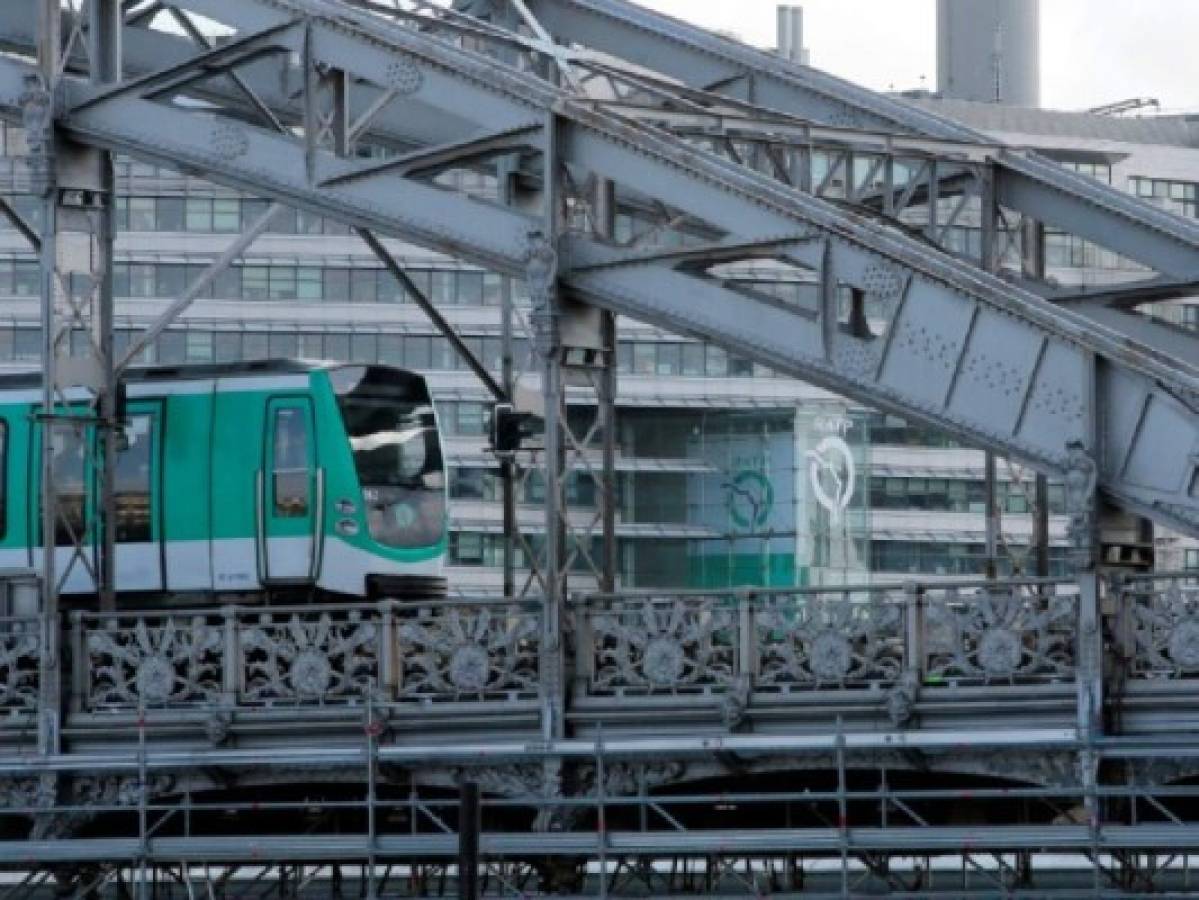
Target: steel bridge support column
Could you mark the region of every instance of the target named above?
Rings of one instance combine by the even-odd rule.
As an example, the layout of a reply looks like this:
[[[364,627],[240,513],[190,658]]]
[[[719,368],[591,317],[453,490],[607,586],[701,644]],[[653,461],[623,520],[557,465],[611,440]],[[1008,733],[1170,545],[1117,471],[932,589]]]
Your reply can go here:
[[[43,199],[43,222],[40,242],[41,272],[42,378],[40,481],[42,557],[42,648],[40,660],[38,749],[46,754],[59,752],[62,707],[59,596],[67,577],[82,569],[107,609],[113,607],[115,500],[113,495],[118,393],[113,363],[113,307],[112,278],[114,181],[111,154],[65,141],[56,130],[63,48],[60,0],[44,0],[38,10],[38,74],[28,76],[21,99],[33,188]],[[92,84],[114,84],[121,76],[120,34],[122,25],[120,0],[92,0],[87,9],[87,54]],[[68,392],[82,387],[90,400],[67,407]],[[56,562],[59,531],[68,549],[61,572]],[[63,487],[72,487],[74,512],[63,503]],[[87,497],[96,497],[96,508],[89,511]],[[94,433],[95,454],[87,452]],[[45,789],[52,794],[56,785],[47,782]]]
[[[542,653],[542,736],[547,741],[563,736],[564,684],[561,617],[566,588],[564,524],[562,520],[564,469],[562,424],[565,414],[561,332],[561,302],[558,279],[558,255],[563,213],[557,118],[551,113],[547,118],[544,158],[543,229],[529,234],[526,279],[532,306],[531,316],[534,345],[540,361],[545,440],[544,456],[544,536],[541,572],[544,599]]]
[[[502,579],[504,597],[516,597],[516,553],[521,544],[517,514],[517,489],[520,482],[520,474],[516,456],[512,453],[499,459],[502,492],[503,542]],[[501,384],[507,397],[514,401],[517,394],[517,371],[514,353],[514,302],[511,278],[505,278],[501,301]],[[498,163],[500,202],[510,206],[514,203],[516,189],[515,184],[520,165],[519,156],[508,156]],[[529,561],[529,565],[536,565],[535,561]]]
[[[998,576],[999,547],[1002,535],[1001,515],[997,499],[997,459],[993,451],[987,450],[984,457],[985,527],[985,569],[988,577],[993,578]],[[997,273],[1000,263],[997,241],[998,207],[994,167],[990,166],[985,173],[981,201],[981,266],[989,273]],[[930,177],[930,218],[935,210],[935,194],[931,191],[936,181]]]
[[[1102,435],[1099,359],[1092,354],[1087,369],[1087,383],[1084,387],[1090,436],[1089,447],[1077,442],[1069,445],[1065,484],[1072,563],[1080,588],[1077,636],[1077,723],[1081,744],[1078,762],[1080,783],[1084,790],[1084,804],[1092,834],[1097,836],[1101,818],[1101,809],[1098,795],[1099,759],[1095,744],[1103,733],[1103,680],[1102,661],[1103,635],[1098,564],[1100,537],[1097,454]]]
[[[1048,477],[1038,472],[1035,476],[1031,552],[1033,562],[1032,573],[1038,577],[1048,577],[1050,572],[1050,551]],[[1043,283],[1046,274],[1045,255],[1045,229],[1043,223],[1025,218],[1022,239],[1022,266],[1025,277]]]
[[[619,568],[619,550],[616,535],[617,478],[615,464],[616,459],[617,340],[616,316],[604,310],[601,314],[601,341],[604,346],[600,379],[597,414],[602,443],[602,463],[600,488],[598,498],[602,523],[602,542],[599,587],[602,592],[616,591]],[[597,183],[594,211],[597,236],[611,240],[615,233],[615,194],[613,182],[601,178]]]

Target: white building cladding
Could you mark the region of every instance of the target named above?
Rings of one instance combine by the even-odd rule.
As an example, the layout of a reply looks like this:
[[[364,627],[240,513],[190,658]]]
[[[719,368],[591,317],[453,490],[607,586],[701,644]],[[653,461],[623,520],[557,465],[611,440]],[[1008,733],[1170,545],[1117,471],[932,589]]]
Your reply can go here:
[[[818,582],[976,573],[983,563],[983,462],[981,454],[708,347],[633,322],[621,321],[618,442],[620,567],[626,585]],[[453,583],[466,590],[499,590],[502,520],[495,460],[485,450],[488,395],[364,244],[338,224],[289,210],[147,354],[147,360],[170,363],[289,356],[379,361],[430,372],[440,403],[451,468]],[[118,340],[144,326],[264,207],[262,202],[168,170],[122,161],[119,168]],[[1199,123],[1177,118],[1120,119],[951,101],[918,101],[1017,145],[1036,147],[1077,169],[1190,216],[1199,215]],[[389,245],[489,369],[500,368],[500,302],[507,292],[522,307],[523,285],[414,247]],[[0,365],[28,365],[39,354],[37,261],[14,230],[0,232]],[[1046,235],[1047,274],[1064,284],[1096,285],[1133,279],[1144,274],[1107,251],[1053,232]],[[1031,474],[1000,467],[1004,541],[1020,566],[1030,539]],[[810,289],[799,276],[760,268],[728,273],[764,290],[801,293]],[[31,219],[37,218],[19,164],[5,158],[5,194]],[[1199,548],[1162,536],[1163,566],[1199,565]],[[539,479],[531,478],[522,495],[519,516],[531,532],[541,523]],[[1158,312],[1176,323],[1199,329],[1199,306],[1182,303]],[[978,222],[962,217],[950,236],[963,251],[979,242]],[[570,498],[583,518],[594,501],[585,478],[577,481]],[[22,154],[20,133],[5,132],[5,157]],[[1064,521],[1055,515],[1050,524],[1054,545],[1064,546]],[[528,357],[524,340],[517,340],[518,363]]]

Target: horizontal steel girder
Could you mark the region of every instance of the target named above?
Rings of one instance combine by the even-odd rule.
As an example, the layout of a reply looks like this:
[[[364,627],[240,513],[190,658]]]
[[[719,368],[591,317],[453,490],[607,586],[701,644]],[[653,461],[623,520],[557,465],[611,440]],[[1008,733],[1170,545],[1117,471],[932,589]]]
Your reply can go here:
[[[1199,848],[1199,825],[1146,824],[1130,826],[1104,826],[1093,831],[1088,825],[949,826],[828,829],[724,829],[677,831],[607,831],[602,836],[592,831],[525,833],[484,832],[479,839],[483,856],[551,856],[594,857],[601,843],[609,856],[634,855],[811,853],[836,855],[845,846],[852,852],[921,851],[936,853],[1015,851],[1035,847],[1042,851],[1073,852]],[[292,862],[452,857],[458,854],[458,837],[455,833],[404,835],[304,835],[275,835],[156,837],[142,842],[135,838],[78,838],[0,842],[0,865],[125,860],[172,863],[237,863],[284,859]]]
[[[245,37],[273,28],[272,44],[291,58],[310,52],[315,62],[381,86],[403,79],[413,100],[471,123],[476,139],[559,122],[562,163],[573,172],[612,179],[622,194],[651,199],[723,232],[726,247],[753,247],[814,271],[824,283],[822,303],[807,309],[736,291],[699,270],[694,259],[638,254],[573,233],[564,249],[562,277],[567,289],[586,302],[720,344],[742,355],[879,408],[887,409],[1059,475],[1067,468],[1067,444],[1079,441],[1099,462],[1102,486],[1118,503],[1199,535],[1199,381],[1194,366],[1157,359],[1124,339],[888,228],[865,220],[663,134],[605,114],[540,81],[416,32],[319,0],[193,0],[174,5],[227,23]],[[540,223],[535,217],[463,196],[386,168],[364,173],[361,163],[306,146],[291,135],[141,98],[134,83],[102,96],[77,81],[66,79],[64,126],[76,139],[196,172],[205,177],[516,274],[524,274],[529,232]],[[858,289],[885,312],[886,329],[878,335],[855,336],[838,323],[837,287]],[[0,107],[15,117],[26,67],[11,58],[0,63]]]

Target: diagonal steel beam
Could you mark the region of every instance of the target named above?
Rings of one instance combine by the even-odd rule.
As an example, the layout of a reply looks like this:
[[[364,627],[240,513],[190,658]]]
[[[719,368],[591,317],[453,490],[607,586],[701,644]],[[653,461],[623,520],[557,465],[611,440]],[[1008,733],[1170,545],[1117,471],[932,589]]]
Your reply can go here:
[[[300,24],[293,21],[280,23],[208,50],[165,69],[124,81],[113,88],[98,92],[78,103],[75,112],[107,100],[126,95],[151,96],[179,89],[198,79],[204,79],[254,61],[264,53],[296,50],[298,45],[295,41],[285,42],[279,40],[283,34]]]
[[[457,165],[468,164],[497,154],[533,148],[535,144],[528,139],[543,132],[542,123],[532,123],[493,134],[484,135],[456,143],[425,148],[377,163],[363,166],[357,166],[339,174],[331,175],[320,183],[326,187],[384,174],[393,173],[406,177],[419,176]]]
[[[243,255],[256,239],[264,233],[281,209],[281,204],[274,202],[204,270],[181,296],[177,299],[149,326],[135,338],[115,368],[118,376],[125,371],[142,350],[150,344],[177,319],[234,260]]]
[[[488,370],[468,348],[452,325],[447,321],[408,275],[378,238],[368,230],[359,227],[356,232],[430,320],[438,330],[450,343],[461,358],[497,401],[504,402],[509,399],[507,394]]]
[[[283,132],[285,128],[271,110],[258,96],[244,78],[231,67],[226,73],[229,78],[264,119],[277,131]],[[168,11],[171,16],[196,44],[206,51],[212,51],[214,47],[212,42],[201,32],[184,12],[175,7],[170,7]]]
[[[28,222],[22,217],[5,197],[0,196],[0,212],[9,222],[26,240],[34,251],[40,252],[41,246],[41,238]]]

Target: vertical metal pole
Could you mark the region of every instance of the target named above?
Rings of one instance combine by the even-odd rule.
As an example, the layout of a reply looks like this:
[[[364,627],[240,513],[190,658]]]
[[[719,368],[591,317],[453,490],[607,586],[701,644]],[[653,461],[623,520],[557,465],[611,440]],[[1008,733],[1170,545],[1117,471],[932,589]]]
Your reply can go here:
[[[1032,533],[1033,573],[1039,577],[1048,577],[1050,570],[1050,553],[1048,477],[1038,472],[1035,476]],[[1022,247],[1022,262],[1025,276],[1039,282],[1045,279],[1045,231],[1043,223],[1027,218],[1023,224]]]
[[[558,243],[562,214],[558,121],[553,113],[546,116],[543,185],[543,232],[531,234],[526,277],[531,298],[534,337],[541,362],[542,396],[544,408],[545,475],[543,570],[544,600],[542,653],[543,737],[547,741],[561,736],[564,693],[561,617],[566,587],[564,566],[566,530],[563,518],[564,454],[563,439],[564,393],[558,288]]]
[[[602,521],[602,554],[599,590],[606,593],[615,591],[619,565],[616,532],[616,406],[617,384],[617,332],[615,315],[604,310],[601,325],[604,356],[598,400],[598,414],[602,443],[602,489],[600,498]],[[596,190],[595,223],[599,238],[613,239],[615,234],[615,193],[613,181],[607,179],[599,179]]]
[[[92,271],[96,281],[98,308],[92,337],[100,366],[102,386],[98,401],[98,410],[101,424],[97,432],[100,455],[98,499],[100,503],[98,572],[100,577],[99,592],[101,610],[115,609],[115,538],[116,522],[115,471],[118,388],[113,355],[113,330],[114,314],[113,273],[115,182],[112,154],[106,151],[94,151],[99,157],[101,196],[95,209],[97,258],[93,263]],[[89,52],[92,85],[110,85],[119,82],[122,74],[121,32],[123,4],[118,0],[92,0],[89,6]]]
[[[518,471],[515,459],[508,457],[500,461],[503,520],[503,548],[502,571],[503,595],[509,598],[515,596],[515,557],[518,545],[517,498]],[[504,392],[510,398],[516,398],[516,372],[513,343],[514,308],[511,279],[506,277],[504,281],[501,302],[501,376]],[[509,156],[499,163],[501,202],[508,206],[513,204],[514,181],[519,160]]]
[[[377,823],[377,741],[382,727],[375,721],[374,700],[374,690],[367,693],[367,711],[365,733],[366,738],[367,774],[367,812],[368,842],[366,882],[367,888],[367,900],[374,900],[377,896],[376,879]]]
[[[55,92],[61,43],[61,8],[58,0],[43,0],[39,7],[38,38],[40,83],[27,79],[27,95],[22,98],[26,131],[37,188],[43,195],[43,216],[41,244],[42,411],[44,417],[41,438],[40,474],[42,555],[42,612],[43,652],[40,663],[39,732],[39,751],[44,754],[57,753],[60,711],[59,668],[57,654],[50,649],[57,645],[58,611],[58,577],[55,564],[57,494],[53,476],[53,420],[48,416],[55,408],[56,359],[57,183],[55,143]]]
[[[481,821],[478,783],[471,781],[465,781],[460,784],[459,801],[459,849],[458,864],[459,900],[478,900],[479,896],[478,873],[479,859],[479,841]]]
[[[985,550],[986,554],[985,573],[988,578],[996,578],[998,574],[999,538],[1001,531],[1000,509],[997,494],[997,458],[991,451],[987,451],[984,458],[985,524]]]
[[[989,449],[984,457],[985,507],[985,575],[990,578],[998,577],[998,556],[1001,527],[1000,513],[996,493],[997,488],[996,457]],[[993,167],[988,167],[983,176],[983,189],[981,195],[981,267],[990,273],[998,272],[997,235],[998,205]],[[930,184],[935,182],[930,175]]]

